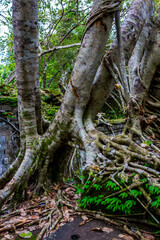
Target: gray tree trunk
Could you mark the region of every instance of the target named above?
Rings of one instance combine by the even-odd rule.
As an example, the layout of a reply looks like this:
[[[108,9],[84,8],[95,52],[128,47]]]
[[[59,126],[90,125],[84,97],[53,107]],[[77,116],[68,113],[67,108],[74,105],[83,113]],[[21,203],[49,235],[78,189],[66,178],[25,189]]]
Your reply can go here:
[[[54,120],[42,138],[39,134],[42,134],[42,125],[41,110],[39,102],[40,97],[38,78],[38,23],[37,19],[38,13],[37,0],[32,1],[13,0],[13,26],[16,70],[16,74],[19,102],[19,116],[21,128],[23,128],[24,135],[21,135],[21,139],[25,138],[25,152],[23,156],[19,156],[5,175],[10,179],[5,188],[0,191],[0,204],[2,204],[18,185],[22,185],[22,182],[27,180],[30,175],[38,165],[40,169],[43,165],[43,171],[40,171],[39,177],[41,183],[45,175],[49,162],[53,159],[53,155],[58,147],[60,147],[64,140],[68,139],[70,135],[77,135],[77,137],[83,137],[85,131],[82,122],[83,113],[89,98],[89,94],[96,72],[101,60],[109,32],[111,28],[114,14],[119,6],[120,1],[114,1],[108,8],[108,2],[95,0],[87,26],[80,51],[75,64],[71,79],[62,104]],[[4,181],[4,176],[2,176],[1,181]],[[75,131],[73,131],[73,124],[75,127]]]

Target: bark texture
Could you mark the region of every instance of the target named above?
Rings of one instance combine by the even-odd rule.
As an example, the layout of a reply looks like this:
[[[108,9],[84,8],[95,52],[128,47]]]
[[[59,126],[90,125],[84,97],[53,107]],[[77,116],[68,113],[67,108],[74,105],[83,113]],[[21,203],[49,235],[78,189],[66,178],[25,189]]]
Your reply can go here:
[[[112,75],[107,66],[109,64],[113,67],[113,62],[117,67],[119,58],[118,55],[118,48],[117,39],[115,39],[109,50],[105,55],[103,59],[95,77],[93,86],[92,87],[91,95],[86,113],[86,118],[90,118],[94,119],[99,110],[102,106],[110,94],[111,91],[115,82]],[[137,41],[145,23],[147,18],[153,14],[153,1],[149,0],[146,1],[142,0],[134,0],[131,4],[130,8],[121,28],[122,36],[122,41],[124,52],[125,61],[127,65]]]
[[[57,149],[62,143],[68,139],[70,135],[79,137],[83,137],[85,131],[82,123],[82,119],[86,104],[88,101],[92,83],[101,60],[109,32],[111,28],[114,14],[119,7],[120,1],[107,2],[95,0],[87,26],[80,51],[76,61],[72,75],[62,104],[54,120],[45,134],[41,138],[38,134],[42,134],[42,125],[41,110],[39,102],[40,96],[38,78],[38,25],[37,18],[38,14],[37,1],[25,1],[19,0],[17,1],[13,1],[13,20],[16,72],[17,85],[19,100],[19,114],[20,124],[24,131],[24,135],[21,135],[21,140],[26,139],[22,142],[25,147],[25,152],[20,166],[13,177],[4,188],[0,193],[0,204],[2,204],[7,198],[14,191],[18,184],[21,185],[24,180],[27,181],[28,177],[37,169],[42,169],[38,172],[40,185],[42,184],[47,172],[48,166],[51,160],[53,160],[53,155]],[[8,171],[14,173],[15,168],[17,168],[17,164],[14,164]],[[75,131],[71,131],[74,124]],[[17,160],[19,164],[21,163]]]

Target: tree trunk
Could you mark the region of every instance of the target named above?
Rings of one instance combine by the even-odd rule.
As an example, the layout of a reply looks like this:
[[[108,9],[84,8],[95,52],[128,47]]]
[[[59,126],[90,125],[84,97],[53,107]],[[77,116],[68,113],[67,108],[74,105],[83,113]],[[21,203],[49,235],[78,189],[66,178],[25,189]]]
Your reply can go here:
[[[63,142],[69,138],[69,135],[73,135],[77,134],[77,137],[81,136],[81,132],[85,132],[83,127],[82,120],[84,110],[89,98],[89,94],[96,71],[100,63],[110,29],[112,24],[114,13],[119,6],[119,1],[109,5],[103,1],[95,1],[91,13],[83,40],[82,45],[75,64],[71,79],[62,104],[54,120],[42,138],[37,134],[42,132],[41,131],[38,126],[41,121],[40,117],[41,108],[37,109],[37,101],[39,97],[39,84],[37,84],[38,62],[38,49],[37,10],[37,1],[25,1],[20,0],[16,1],[13,1],[13,18],[14,40],[17,84],[19,101],[19,112],[22,122],[21,126],[23,127],[25,136],[21,136],[21,138],[25,138],[25,153],[22,163],[13,177],[7,184],[4,189],[0,191],[0,204],[2,204],[7,198],[14,191],[16,187],[22,184],[24,180],[26,181],[36,168],[41,169],[39,174],[40,186],[46,173],[49,162],[53,159],[53,155]],[[8,171],[8,176],[12,168],[12,175],[17,165],[13,165]],[[77,122],[77,126],[73,134],[72,127]],[[3,175],[1,179],[5,179]],[[100,12],[102,8],[103,13]],[[93,50],[95,54],[92,53]],[[30,168],[30,173],[28,172]]]
[[[118,56],[118,50],[117,39],[115,39],[109,50],[105,55],[97,72],[92,89],[91,94],[86,113],[85,112],[86,118],[86,124],[89,128],[90,119],[94,119],[100,108],[101,108],[108,97],[115,83],[107,65],[109,63],[112,67],[113,62],[117,67],[119,57]],[[149,0],[146,1],[142,0],[133,1],[126,17],[123,23],[121,28],[123,44],[124,53],[126,64],[127,65],[139,36],[139,35],[142,30],[147,18],[151,16],[153,12],[153,1]]]

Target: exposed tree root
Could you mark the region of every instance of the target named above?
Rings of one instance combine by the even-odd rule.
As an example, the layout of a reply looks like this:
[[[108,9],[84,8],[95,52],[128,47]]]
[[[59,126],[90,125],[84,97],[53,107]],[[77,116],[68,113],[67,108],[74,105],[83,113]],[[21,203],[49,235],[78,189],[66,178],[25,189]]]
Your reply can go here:
[[[129,197],[135,200],[136,204],[143,215],[148,216],[152,220],[147,223],[150,225],[154,225],[158,227],[160,224],[159,196],[160,188],[160,159],[159,148],[150,141],[148,139],[147,134],[144,138],[136,126],[140,126],[138,119],[136,124],[133,123],[132,127],[127,124],[124,135],[124,133],[118,136],[114,137],[107,136],[103,133],[96,130],[91,120],[87,120],[86,123],[86,130],[87,136],[84,143],[82,137],[81,140],[85,147],[86,140],[90,143],[90,151],[94,152],[95,157],[89,166],[84,164],[84,176],[86,176],[86,169],[88,172],[88,177],[84,180],[93,182],[85,189],[84,186],[82,198],[86,197],[90,198],[99,195],[100,193],[94,189],[94,186],[98,184],[101,188],[101,194],[105,196],[97,202],[93,200],[92,203],[85,204],[88,208],[93,209],[98,205],[98,208],[102,208],[105,213],[106,211],[102,204],[107,199],[115,197],[118,198],[120,194],[126,192]],[[107,193],[105,193],[105,183],[110,180],[119,188],[119,191],[113,191],[111,190]],[[133,195],[131,191],[132,189],[140,192],[140,196]],[[99,150],[96,151],[95,144]],[[139,214],[135,210],[135,214]],[[144,220],[145,224],[148,221]],[[134,208],[133,211],[132,214],[134,213]],[[117,210],[117,212],[121,212]]]
[[[135,227],[133,227],[132,222],[138,221],[136,217],[141,218],[140,223],[146,225],[147,223],[145,219],[145,212],[134,214],[128,214],[127,216],[123,214],[120,215],[103,213],[101,212],[83,209],[79,208],[76,202],[75,188],[71,185],[61,186],[57,184],[53,189],[56,189],[47,196],[41,198],[30,200],[31,201],[30,205],[26,208],[22,208],[22,206],[17,210],[4,215],[2,215],[0,223],[0,233],[8,231],[13,230],[17,233],[17,230],[22,228],[26,229],[30,226],[41,226],[41,229],[37,237],[37,240],[43,239],[44,237],[49,235],[51,231],[52,232],[56,230],[59,226],[63,225],[64,219],[66,219],[65,222],[68,221],[66,217],[69,211],[70,218],[77,215],[85,215],[89,218],[93,219],[92,218],[101,220],[112,225],[134,237],[136,239],[144,239],[143,234]],[[142,187],[146,182],[141,184],[136,182],[131,185],[130,188],[131,189],[136,186]],[[40,213],[34,220],[34,212]],[[124,190],[120,190],[119,193],[123,191]],[[15,220],[10,222],[13,218]],[[145,230],[142,232],[146,232]],[[34,203],[31,202],[34,201]]]

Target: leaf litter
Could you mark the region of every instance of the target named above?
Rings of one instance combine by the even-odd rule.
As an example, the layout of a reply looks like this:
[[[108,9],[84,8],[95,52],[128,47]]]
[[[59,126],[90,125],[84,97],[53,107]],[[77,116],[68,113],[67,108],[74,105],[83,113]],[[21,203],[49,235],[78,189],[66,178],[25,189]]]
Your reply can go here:
[[[79,224],[79,228],[96,217],[92,214],[84,210],[81,211],[78,207],[77,200],[77,196],[75,188],[70,185],[57,183],[50,187],[50,191],[45,193],[41,195],[35,194],[34,191],[28,191],[28,200],[21,203],[17,203],[11,207],[7,204],[3,206],[2,212],[0,216],[0,236],[1,240],[13,240],[18,236],[24,239],[29,239],[32,235],[36,234],[38,240],[43,239],[49,235],[50,233],[54,232],[68,222],[72,222],[78,214],[81,216],[82,220]],[[109,234],[115,230],[115,228],[102,227],[104,228],[92,228],[91,231],[97,231]],[[136,239],[126,234],[120,234],[117,239],[132,240]],[[154,237],[146,234],[143,239],[146,240],[154,240]],[[114,224],[113,220],[110,221]]]

